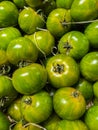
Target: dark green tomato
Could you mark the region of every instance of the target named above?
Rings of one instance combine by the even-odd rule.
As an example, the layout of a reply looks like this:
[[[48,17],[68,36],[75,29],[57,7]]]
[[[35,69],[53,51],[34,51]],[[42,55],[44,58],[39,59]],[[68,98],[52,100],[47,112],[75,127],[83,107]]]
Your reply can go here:
[[[50,57],[50,60],[49,58],[46,64],[46,67],[48,75],[48,79],[51,85],[53,85],[53,87],[58,88],[69,86],[71,86],[77,82],[79,77],[79,69],[78,65],[75,60],[71,57],[67,56],[64,54],[57,54],[57,55]]]
[[[23,96],[22,98],[21,107],[21,111],[24,119],[28,122],[36,123],[40,123],[46,120],[51,115],[52,111],[52,99],[50,95],[46,92],[45,91],[41,91],[37,93],[30,96]]]
[[[43,122],[43,126],[47,129],[45,130],[55,130],[56,127],[58,122],[61,120],[57,114],[53,111],[53,112],[49,117],[48,119]]]
[[[38,30],[38,28],[43,28],[45,24],[45,22],[43,16],[39,15],[35,10],[29,7],[25,7],[20,13],[18,19],[18,23],[20,27],[25,33],[30,34],[31,34]]]
[[[43,127],[37,124],[33,123],[24,123],[21,121],[19,122],[17,122],[17,125],[16,123],[13,129],[14,130],[45,130]]]
[[[19,13],[17,8],[13,2],[9,1],[4,1],[0,2],[0,28],[2,28],[10,26],[16,25],[18,21],[18,17]]]
[[[61,88],[56,91],[53,98],[53,103],[54,109],[58,116],[62,118],[62,119],[73,120],[79,119],[84,114],[86,110],[86,102],[83,96],[79,91],[74,88],[70,87],[63,87],[65,88]]]
[[[63,8],[58,8],[56,9],[55,9],[49,13],[48,17],[47,18],[46,24],[47,28],[50,32],[50,33],[56,37],[56,38],[59,37],[60,37],[70,30],[70,25],[65,24],[68,22],[71,22],[70,10],[67,10]]]
[[[84,78],[80,78],[78,82],[75,84],[75,88],[81,92],[87,102],[93,98],[93,84],[85,79]]]
[[[30,7],[35,8],[36,8],[42,5],[45,0],[25,0],[27,5]]]
[[[21,109],[20,111],[21,103],[21,98],[18,98],[14,100],[7,108],[7,115],[11,117],[11,119],[15,120],[16,121],[20,121],[22,118]]]
[[[47,81],[47,72],[45,68],[40,64],[36,63],[34,63],[30,65],[22,68],[20,68],[15,71],[14,72],[12,78],[12,82],[14,87],[19,93],[24,94],[32,94],[41,90],[45,85]]]
[[[0,108],[8,106],[17,96],[18,94],[16,90],[14,88],[12,84],[12,79],[7,76],[0,76]]]
[[[72,57],[77,60],[82,58],[89,50],[89,42],[85,35],[79,31],[71,31],[62,36],[58,44],[58,51],[61,53],[63,53]]]
[[[22,61],[25,62],[35,62],[37,60],[38,56],[38,50],[36,46],[34,45],[32,41],[27,38],[23,37],[18,37],[20,38],[17,38],[11,41],[9,44],[6,52],[7,54],[8,61],[12,64],[16,65],[20,63],[20,65]]]
[[[72,4],[74,0],[56,0],[56,4],[58,8],[61,8],[70,9]]]
[[[71,8],[70,12],[71,10],[71,15],[74,20],[77,21],[85,21],[92,20],[97,18],[98,14],[97,13],[98,9],[97,5],[98,7],[98,2],[95,0],[74,0],[72,4]]]
[[[93,106],[89,108],[86,113],[84,118],[85,122],[85,123],[88,127],[90,130],[98,130],[98,106]]]
[[[45,57],[51,54],[52,50],[55,45],[55,39],[54,38],[48,30],[44,30],[42,31],[38,31],[31,35],[27,35],[26,37],[28,38],[35,44],[39,51],[39,57],[43,57],[44,56]]]
[[[13,27],[7,27],[3,29],[0,31],[0,49],[6,50],[8,46],[11,41],[12,40],[16,38],[21,36],[21,33],[17,28]]]
[[[98,79],[98,52],[90,52],[88,53],[84,56],[80,62],[80,70],[83,77],[88,80],[92,82],[93,81],[97,81]]]
[[[8,119],[5,114],[1,111],[0,112],[0,130],[9,130],[10,126],[10,123]]]
[[[61,120],[57,125],[56,130],[89,130],[86,124],[81,120],[76,120],[72,121],[66,120]]]
[[[50,14],[49,13],[55,9],[56,9],[57,5],[56,7],[56,3],[55,0],[44,0],[43,4],[42,4],[41,8],[43,12],[46,17]],[[45,1],[46,1],[46,2],[45,3]]]
[[[93,85],[93,89],[94,95],[97,99],[98,97],[98,81],[96,81]]]
[[[90,24],[85,28],[84,32],[85,34],[85,35],[88,39],[90,43],[90,46],[94,48],[98,48],[98,22],[94,22]]]
[[[21,8],[25,8],[23,7],[27,5],[26,4],[25,0],[12,0],[13,2],[17,7],[23,9]]]

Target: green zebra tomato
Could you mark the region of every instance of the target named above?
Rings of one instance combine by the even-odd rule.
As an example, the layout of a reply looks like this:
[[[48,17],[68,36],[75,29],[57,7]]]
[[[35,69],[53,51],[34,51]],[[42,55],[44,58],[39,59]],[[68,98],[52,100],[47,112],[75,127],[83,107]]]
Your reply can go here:
[[[18,65],[22,61],[27,62],[25,61],[30,62],[35,62],[37,60],[38,56],[38,50],[36,46],[35,47],[35,43],[34,45],[33,42],[27,38],[23,37],[19,37],[11,41],[7,48],[7,52],[6,50],[8,60],[11,64]]]
[[[71,57],[64,54],[58,54],[54,56],[53,56],[48,59],[46,64],[46,68],[48,75],[48,79],[50,83],[53,87],[58,88],[70,86],[74,85],[78,80],[79,78],[79,73],[80,73],[78,65],[75,60]]]
[[[53,103],[54,109],[58,116],[62,118],[60,119],[74,120],[78,119],[85,113],[86,109],[86,102],[83,96],[79,91],[72,87],[65,87],[63,88],[59,88],[55,93],[53,99]]]
[[[13,2],[9,1],[3,1],[1,2],[0,3],[0,28],[8,27],[9,26],[13,26],[17,25],[18,21],[18,18],[19,12],[16,6]]]
[[[24,94],[31,94],[35,93],[39,91],[44,87],[45,87],[47,80],[47,72],[45,68],[40,64],[36,63],[32,63],[32,64],[22,68],[20,68],[15,71],[14,72],[12,78],[12,82],[14,87],[19,93]]]
[[[46,120],[51,115],[53,107],[52,103],[52,99],[50,95],[49,96],[48,92],[41,90],[43,91],[40,91],[30,96],[30,95],[25,96],[27,95],[25,95],[22,97],[21,108],[22,115],[24,119],[28,122],[35,123],[40,123]]]

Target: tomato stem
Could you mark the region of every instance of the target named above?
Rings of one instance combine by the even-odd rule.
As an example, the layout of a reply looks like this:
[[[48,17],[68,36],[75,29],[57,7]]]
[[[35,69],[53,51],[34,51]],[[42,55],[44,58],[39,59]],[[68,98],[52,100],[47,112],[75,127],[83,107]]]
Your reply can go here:
[[[72,91],[72,96],[76,98],[79,97],[79,92],[78,91],[74,91],[73,93]]]

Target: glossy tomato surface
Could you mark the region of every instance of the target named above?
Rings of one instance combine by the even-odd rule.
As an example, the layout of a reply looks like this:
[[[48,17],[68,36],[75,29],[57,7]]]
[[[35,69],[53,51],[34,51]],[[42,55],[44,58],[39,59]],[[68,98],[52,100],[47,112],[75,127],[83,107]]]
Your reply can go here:
[[[80,70],[83,77],[88,80],[92,82],[97,81],[98,79],[98,52],[97,51],[95,52],[90,52],[85,55],[81,60],[80,63]]]
[[[85,115],[85,123],[88,127],[90,130],[98,130],[98,124],[97,126],[98,122],[98,106],[91,106],[93,107],[89,108]]]
[[[79,77],[79,69],[78,65],[75,60],[71,57],[67,56],[64,54],[58,54],[49,58],[46,64],[46,67],[48,75],[48,79],[51,84],[56,88],[66,87],[67,86],[71,86],[77,82]]]
[[[12,82],[14,87],[19,93],[24,94],[32,94],[39,91],[44,87],[45,87],[47,80],[47,72],[45,68],[40,64],[36,63],[34,63],[30,65],[22,68],[17,69],[13,74],[12,78]]]
[[[85,113],[86,109],[86,102],[83,96],[80,92],[75,89],[71,87],[63,87],[65,88],[61,88],[56,91],[53,98],[53,103],[54,109],[58,116],[62,118],[60,119],[74,120],[78,119]]]
[[[89,42],[85,35],[81,32],[79,31],[71,31],[62,36],[59,42],[58,46],[58,50],[59,52],[70,56],[77,60],[81,59],[89,50]]]
[[[38,123],[40,123],[46,120],[51,115],[53,107],[52,106],[52,99],[49,94],[45,91],[41,91],[39,92],[34,94],[30,96],[29,95],[27,96],[24,95],[22,98],[21,109],[23,117],[27,122]]]
[[[1,2],[0,3],[0,28],[8,27],[9,26],[13,26],[17,25],[18,21],[18,18],[19,12],[16,6],[13,2],[9,1],[3,1]]]
[[[23,37],[19,37],[11,41],[7,48],[7,53],[6,51],[8,60],[11,64],[18,65],[21,61],[34,62],[37,60],[38,56],[38,50],[36,46],[32,43],[32,41],[27,38]]]
[[[60,120],[62,121],[58,122],[56,129],[57,130],[89,130],[86,124],[81,120],[76,120],[72,121],[66,120]]]

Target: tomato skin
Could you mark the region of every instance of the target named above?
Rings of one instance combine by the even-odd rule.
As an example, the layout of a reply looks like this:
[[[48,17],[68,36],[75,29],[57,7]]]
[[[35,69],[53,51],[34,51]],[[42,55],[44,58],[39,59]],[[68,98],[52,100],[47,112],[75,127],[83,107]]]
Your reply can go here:
[[[28,5],[33,8],[35,8],[42,5],[43,1],[42,3],[42,0],[35,0],[37,1],[33,0],[25,0],[27,4]]]
[[[9,1],[3,1],[1,2],[0,3],[0,28],[2,28],[15,25],[18,23],[18,17],[19,13],[17,8],[13,2]]]
[[[35,62],[37,60],[38,56],[38,50],[34,44],[33,45],[32,41],[27,38],[23,37],[18,37],[20,38],[17,38],[11,41],[9,45],[8,44],[7,52],[6,50],[8,60],[11,64],[18,65],[19,62],[24,61],[31,62]]]
[[[66,21],[66,22],[70,22],[71,21],[70,10],[67,10],[63,8],[58,8],[56,9],[55,9],[49,13],[48,17],[47,18],[46,25],[48,30],[49,30],[51,34],[57,38],[61,37],[63,35],[67,32],[69,31],[71,26],[69,25],[63,25],[62,23]]]
[[[52,50],[55,45],[55,39],[54,38],[48,30],[41,30],[43,31],[38,31],[31,35],[26,35],[27,39],[28,38],[35,44],[39,51],[39,57],[47,56],[51,54]]]
[[[65,88],[61,88],[56,91],[53,98],[53,103],[54,109],[58,116],[62,118],[62,119],[73,120],[79,119],[85,112],[86,110],[86,102],[84,98],[80,92],[75,89],[71,87],[63,87]]]
[[[0,108],[4,107],[3,108],[8,106],[17,96],[18,94],[16,90],[14,89],[11,78],[10,78],[7,76],[0,76],[0,99],[1,101]]]
[[[61,120],[57,125],[56,130],[75,130],[73,129],[78,130],[89,130],[85,123],[81,120],[76,120],[72,121],[66,120]]]
[[[98,81],[96,81],[93,85],[93,89],[94,95],[97,99],[98,97]]]
[[[71,7],[70,11],[71,13],[71,17],[72,17],[74,21],[86,21],[96,19],[98,15],[97,13],[98,9],[97,5],[98,5],[96,0],[95,1],[93,0],[85,0],[81,1],[77,0],[74,0]]]
[[[98,48],[98,42],[97,38],[98,34],[98,22],[94,22],[90,24],[85,28],[84,33],[85,35],[88,39],[90,43],[90,46],[94,48]],[[92,33],[93,31],[93,35]]]
[[[21,109],[20,111],[21,102],[21,98],[18,98],[14,100],[7,108],[7,115],[11,117],[11,119],[15,120],[16,121],[20,121],[22,118]]]
[[[47,118],[48,120],[48,118],[52,112],[52,99],[48,93],[44,91],[40,91],[40,92],[34,94],[30,96],[25,96],[25,95],[22,97],[21,110],[23,117],[26,121],[34,123],[40,123],[46,120]]]
[[[21,68],[17,69],[13,74],[12,78],[12,82],[14,87],[19,93],[24,94],[32,94],[41,90],[45,85],[47,81],[47,72],[45,68],[41,65],[37,63],[32,63],[31,65]]]
[[[58,51],[61,53],[68,55],[72,57],[76,60],[78,60],[82,58],[86,53],[87,55],[87,53],[89,50],[89,42],[85,35],[81,32],[79,31],[71,31],[67,33],[62,36],[58,44]]]
[[[31,7],[27,7],[23,9],[20,13],[18,18],[18,22],[19,26],[25,33],[30,34],[34,33],[36,30],[37,32],[37,28],[43,28],[45,24],[44,18],[40,15],[33,9]]]
[[[5,114],[1,111],[0,112],[0,130],[9,130],[10,124],[9,120],[8,119]]]
[[[97,81],[98,79],[98,52],[90,52],[88,53],[81,59],[80,64],[80,71],[83,77],[88,80],[92,82]]]
[[[67,56],[64,54],[58,54],[49,58],[46,64],[46,67],[48,75],[48,79],[50,83],[51,83],[53,87],[58,88],[69,86],[71,86],[77,82],[79,77],[79,69],[78,65],[75,60],[71,57]]]
[[[91,100],[93,97],[93,84],[85,79],[84,78],[80,78],[78,82],[74,85],[77,90],[81,92],[87,102]]]
[[[90,130],[98,130],[98,106],[93,106],[89,108],[85,115],[84,119],[85,123],[88,127]]]
[[[56,0],[56,4],[58,8],[61,8],[70,9],[72,4],[74,0],[65,0],[67,1],[63,0]]]
[[[7,27],[3,29],[0,31],[0,42],[1,40],[0,45],[0,49],[6,50],[8,46],[8,45],[10,42],[12,40],[16,38],[21,36],[21,33],[17,28],[13,27]]]

